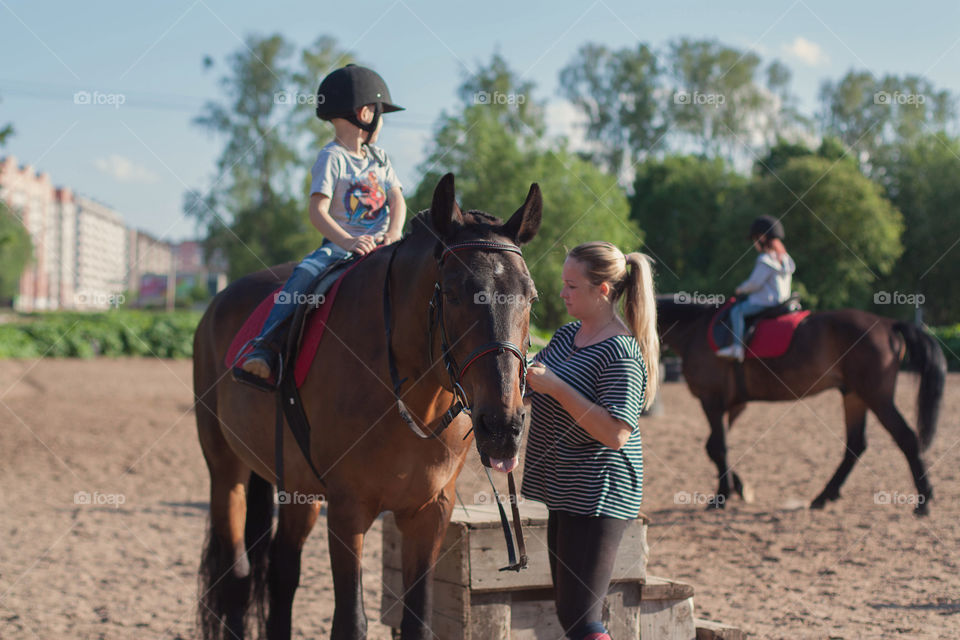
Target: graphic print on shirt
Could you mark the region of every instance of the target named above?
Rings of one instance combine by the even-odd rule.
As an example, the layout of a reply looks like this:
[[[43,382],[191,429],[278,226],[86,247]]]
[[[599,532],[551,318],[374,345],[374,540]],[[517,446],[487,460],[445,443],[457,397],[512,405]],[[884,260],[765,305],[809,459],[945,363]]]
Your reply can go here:
[[[387,213],[386,204],[386,194],[374,171],[368,171],[365,177],[360,177],[350,183],[343,196],[343,202],[349,223],[356,224],[366,227],[372,227],[382,220]]]

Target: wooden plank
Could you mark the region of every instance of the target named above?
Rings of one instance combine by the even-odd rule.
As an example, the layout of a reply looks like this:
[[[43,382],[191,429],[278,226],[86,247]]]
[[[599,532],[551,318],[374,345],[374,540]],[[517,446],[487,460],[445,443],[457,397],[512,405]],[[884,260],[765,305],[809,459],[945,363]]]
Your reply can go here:
[[[529,562],[528,568],[520,572],[500,571],[507,563],[503,534],[500,529],[478,529],[469,531],[469,544],[470,586],[475,591],[511,590],[552,587],[552,579],[550,574],[546,536],[546,527],[531,526],[524,529]],[[641,520],[635,520],[624,533],[613,572],[613,582],[629,581],[636,582],[645,580],[648,549],[646,541],[646,526]]]
[[[467,551],[467,528],[464,524],[452,521],[448,527],[434,570],[434,579],[454,584],[469,585],[469,563]],[[388,512],[384,515],[382,539],[382,564],[384,568],[402,570],[402,534],[397,527],[393,514]]]
[[[501,528],[501,522],[497,506],[493,503],[469,505],[466,509],[460,505],[455,506],[452,516],[452,521],[460,522],[473,529],[482,529]],[[549,514],[547,507],[543,503],[527,500],[521,500],[518,505],[522,526],[541,524],[545,526]],[[511,508],[505,495],[501,493],[501,498],[505,501],[503,505],[512,527],[513,522]]]
[[[468,640],[466,632],[469,622],[469,594],[466,587],[446,583],[434,582],[433,632],[440,637],[455,640]],[[402,574],[398,569],[383,568],[383,591],[381,601],[381,623],[393,628],[400,628],[403,612],[403,604],[399,599],[404,592],[402,585]]]
[[[644,640],[654,639],[659,640],[693,640],[696,636],[696,628],[694,623],[693,604],[692,598],[681,600],[658,600],[640,601],[640,638]]]
[[[612,577],[612,582],[626,581],[635,582],[645,582],[647,565],[649,558],[649,549],[647,541],[647,523],[640,519],[636,519],[625,530],[619,547]]]
[[[469,547],[470,585],[475,592],[497,590],[510,590],[551,587],[552,581],[550,572],[546,542],[546,525],[540,527],[527,527],[524,532],[529,561],[528,568],[519,572],[513,571],[499,571],[508,563],[503,532],[499,529],[478,529],[469,531]]]
[[[382,564],[386,568],[402,569],[402,535],[396,525],[394,514],[390,511],[383,514],[382,525]]]
[[[682,600],[693,597],[694,593],[693,585],[656,576],[647,576],[647,581],[642,585],[641,598],[642,601],[662,600]]]
[[[489,594],[472,594],[469,613],[469,633],[465,637],[471,640],[485,640],[497,638],[510,638],[511,620],[512,613],[510,595],[506,593],[491,593]],[[437,631],[436,635],[440,638],[451,637]]]
[[[555,640],[566,637],[556,613],[555,606],[552,597],[548,600],[513,601],[510,636],[491,636],[491,638],[504,638],[508,637],[512,640]]]
[[[638,638],[640,631],[640,594],[642,585],[636,582],[626,583],[612,584],[608,593],[604,607],[605,614],[603,620],[613,638]]]
[[[717,622],[700,619],[695,619],[696,631],[696,640],[746,640],[746,634],[740,629]]]

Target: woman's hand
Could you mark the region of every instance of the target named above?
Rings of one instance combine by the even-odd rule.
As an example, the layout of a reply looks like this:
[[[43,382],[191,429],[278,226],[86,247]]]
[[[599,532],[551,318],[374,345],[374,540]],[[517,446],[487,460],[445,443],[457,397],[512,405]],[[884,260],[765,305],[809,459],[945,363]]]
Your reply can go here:
[[[527,383],[533,391],[553,396],[559,385],[564,384],[563,381],[543,364],[538,362],[530,365],[527,370],[527,375],[526,379]]]

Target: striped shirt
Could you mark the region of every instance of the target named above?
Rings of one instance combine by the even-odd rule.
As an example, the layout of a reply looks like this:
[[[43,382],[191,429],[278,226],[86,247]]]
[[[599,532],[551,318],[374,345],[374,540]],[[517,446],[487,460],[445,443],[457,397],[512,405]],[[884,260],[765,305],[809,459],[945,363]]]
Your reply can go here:
[[[589,435],[555,399],[545,394],[532,392],[532,416],[526,451],[521,494],[527,498],[543,502],[551,509],[589,516],[604,516],[622,519],[636,518],[641,504],[643,471],[641,438],[638,421],[643,406],[647,375],[639,345],[633,336],[618,335],[580,349],[574,348],[574,339],[581,322],[573,322],[559,328],[548,345],[534,357],[590,401],[603,407],[614,417],[633,427],[633,432],[627,443],[619,450],[610,449]]]

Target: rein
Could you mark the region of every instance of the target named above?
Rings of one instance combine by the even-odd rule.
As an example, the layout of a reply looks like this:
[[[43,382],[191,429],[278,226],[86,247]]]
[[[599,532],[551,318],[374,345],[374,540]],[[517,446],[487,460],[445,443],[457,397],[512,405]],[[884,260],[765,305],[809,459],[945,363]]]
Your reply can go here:
[[[399,249],[399,242],[395,246],[387,265],[383,292],[383,308],[386,336],[388,365],[399,415],[415,435],[422,439],[437,439],[461,413],[471,414],[470,402],[461,384],[463,377],[472,365],[484,356],[492,353],[501,354],[506,351],[516,356],[520,364],[520,384],[521,396],[524,390],[527,370],[526,354],[515,344],[508,341],[490,341],[474,349],[464,360],[464,364],[461,368],[453,356],[444,321],[443,300],[440,272],[447,257],[468,250],[508,252],[523,256],[521,250],[516,244],[481,240],[461,243],[447,246],[438,259],[438,277],[428,309],[428,341],[430,368],[434,363],[433,343],[436,329],[439,325],[441,356],[454,396],[450,406],[440,419],[440,426],[430,433],[418,425],[401,398],[401,388],[407,378],[400,379],[392,346],[392,310],[390,282],[393,262]],[[527,567],[527,557],[522,533],[515,482],[512,471],[508,473],[508,482],[512,512],[520,556],[518,561],[515,553],[508,520],[488,470],[487,457],[481,453],[487,475],[496,499],[507,546],[509,565],[500,570],[519,571]],[[469,437],[472,427],[463,438]]]

